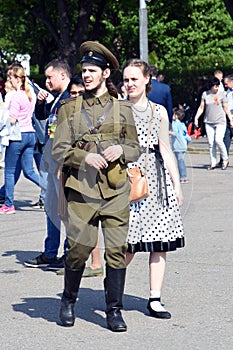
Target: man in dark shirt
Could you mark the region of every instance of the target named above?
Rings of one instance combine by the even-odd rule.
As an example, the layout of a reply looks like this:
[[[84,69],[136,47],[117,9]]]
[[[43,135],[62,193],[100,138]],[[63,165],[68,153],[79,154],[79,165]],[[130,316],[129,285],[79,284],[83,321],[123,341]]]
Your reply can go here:
[[[69,64],[64,60],[56,58],[48,63],[45,68],[46,82],[49,86],[49,90],[57,93],[57,97],[50,103],[47,103],[48,92],[44,90],[40,90],[37,97],[38,101],[35,110],[37,119],[47,119],[46,138],[46,144],[43,153],[42,161],[40,165],[41,168],[48,173],[47,180],[47,184],[45,200],[45,208],[47,223],[47,235],[44,244],[44,252],[32,259],[27,260],[23,263],[28,267],[39,268],[51,268],[55,270],[64,266],[64,256],[58,259],[57,256],[60,244],[61,228],[61,220],[58,214],[59,181],[57,175],[59,167],[58,163],[53,159],[51,153],[53,142],[54,132],[58,111],[63,100],[69,98],[69,92],[67,91],[67,87],[70,81],[71,74]],[[64,242],[64,255],[67,244],[66,239]],[[47,129],[51,130],[49,133]]]
[[[170,89],[169,85],[166,84],[162,82],[159,82],[156,77],[157,77],[158,72],[157,68],[153,65],[150,65],[152,78],[152,88],[150,92],[147,97],[153,102],[162,105],[166,108],[168,115],[170,124],[171,122],[172,124],[172,98]]]

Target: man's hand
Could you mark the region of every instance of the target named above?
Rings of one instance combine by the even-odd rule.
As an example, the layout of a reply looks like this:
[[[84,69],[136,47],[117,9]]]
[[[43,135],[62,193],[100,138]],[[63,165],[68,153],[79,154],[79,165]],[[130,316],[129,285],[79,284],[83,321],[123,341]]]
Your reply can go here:
[[[99,154],[94,153],[90,153],[86,156],[85,161],[88,165],[93,167],[98,170],[101,169],[107,168],[108,166],[108,164],[104,158]]]
[[[38,101],[41,102],[45,101],[46,100],[48,96],[48,92],[44,90],[40,90],[37,96]]]
[[[123,154],[123,150],[121,146],[119,145],[112,145],[114,146],[110,146],[104,150],[102,154],[103,154],[104,158],[109,162],[113,162],[117,159]]]

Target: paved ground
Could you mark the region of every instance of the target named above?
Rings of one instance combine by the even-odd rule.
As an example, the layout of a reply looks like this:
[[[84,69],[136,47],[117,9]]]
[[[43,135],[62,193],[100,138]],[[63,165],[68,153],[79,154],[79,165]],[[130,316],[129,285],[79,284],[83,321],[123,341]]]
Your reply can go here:
[[[104,312],[103,277],[82,279],[81,289],[76,307],[77,320],[74,327],[69,329],[60,326],[58,316],[59,302],[63,286],[63,277],[38,269],[24,268],[23,261],[34,256],[43,249],[43,242],[45,235],[45,217],[43,211],[31,209],[31,204],[38,199],[38,189],[22,177],[16,188],[15,194],[17,211],[16,215],[0,216],[0,244],[1,248],[0,265],[0,291],[1,303],[0,322],[1,326],[0,337],[0,349],[5,350],[59,350],[78,349],[82,350],[127,349],[188,350],[233,350],[233,305],[232,300],[233,280],[232,257],[233,235],[233,221],[232,217],[233,205],[232,195],[233,155],[230,156],[230,165],[227,171],[217,170],[209,172],[205,170],[209,162],[209,157],[206,152],[187,154],[186,160],[190,183],[183,185],[185,201],[182,211],[186,235],[186,249],[168,254],[166,276],[163,291],[163,301],[172,315],[171,320],[159,320],[148,317],[146,306],[148,294],[148,254],[138,254],[128,268],[124,302],[124,318],[128,325],[128,333],[115,334],[106,329]],[[0,171],[0,182],[4,171]]]
[[[191,141],[188,145],[188,149],[190,153],[207,153],[209,152],[208,147],[207,140],[206,136],[204,137],[200,137],[197,141],[196,139],[192,139],[192,143]],[[232,142],[230,149],[230,154],[233,154],[233,144]]]

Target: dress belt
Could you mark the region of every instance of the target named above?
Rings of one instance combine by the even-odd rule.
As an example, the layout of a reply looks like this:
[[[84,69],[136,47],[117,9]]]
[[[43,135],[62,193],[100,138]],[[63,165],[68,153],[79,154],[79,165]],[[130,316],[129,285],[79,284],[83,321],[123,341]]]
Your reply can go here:
[[[154,153],[156,152],[154,148],[149,148],[148,150],[149,154]],[[146,153],[146,151],[147,147],[143,147],[142,145],[141,149],[141,153]]]

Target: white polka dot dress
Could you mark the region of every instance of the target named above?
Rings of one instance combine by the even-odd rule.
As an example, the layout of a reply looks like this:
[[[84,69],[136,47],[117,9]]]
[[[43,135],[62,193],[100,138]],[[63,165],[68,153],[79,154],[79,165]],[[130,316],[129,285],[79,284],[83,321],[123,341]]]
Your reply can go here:
[[[184,247],[184,239],[183,226],[179,208],[170,176],[166,168],[164,168],[163,161],[158,149],[158,138],[161,115],[164,111],[164,107],[157,104],[152,116],[151,133],[149,146],[150,150],[148,159],[147,172],[147,177],[149,188],[149,197],[138,202],[131,203],[130,208],[130,219],[129,230],[127,239],[129,252],[134,253],[139,251],[150,252],[172,251],[178,248]],[[140,143],[143,148],[146,148],[147,140],[148,120],[151,119],[152,112],[149,107],[146,111],[137,111],[133,108],[134,117]],[[136,163],[144,170],[146,153],[144,151]],[[133,162],[129,167],[136,166]]]

